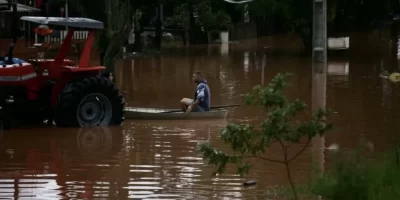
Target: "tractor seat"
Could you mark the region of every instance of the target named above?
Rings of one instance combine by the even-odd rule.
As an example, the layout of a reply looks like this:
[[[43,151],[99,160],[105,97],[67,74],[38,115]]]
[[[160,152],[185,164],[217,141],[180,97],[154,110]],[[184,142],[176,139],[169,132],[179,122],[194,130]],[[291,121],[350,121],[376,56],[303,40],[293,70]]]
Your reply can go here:
[[[19,64],[17,65],[22,66],[23,63],[27,63],[26,61],[18,58],[14,58],[12,59],[13,61],[11,64],[7,63],[8,59],[8,57],[5,57],[4,60],[0,60],[0,66],[1,64],[4,68],[6,65],[12,65]]]
[[[18,58],[12,58],[12,61],[14,61],[10,64],[19,64],[26,63],[26,61]],[[8,58],[9,57],[5,57],[4,60],[0,61],[1,64],[7,64]]]
[[[7,63],[8,58],[7,57],[3,59],[5,60],[0,60],[0,66],[5,67],[9,67],[13,66],[11,67],[26,66],[27,64],[31,65],[29,63],[24,60],[17,58],[13,58],[13,62],[11,64]]]

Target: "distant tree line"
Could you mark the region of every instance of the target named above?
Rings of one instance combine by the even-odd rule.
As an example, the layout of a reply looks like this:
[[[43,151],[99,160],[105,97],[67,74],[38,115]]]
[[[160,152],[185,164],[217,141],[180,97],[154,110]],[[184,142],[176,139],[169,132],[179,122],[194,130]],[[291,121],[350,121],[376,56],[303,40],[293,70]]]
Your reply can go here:
[[[133,50],[138,51],[142,50],[141,41],[141,35],[146,27],[152,27],[156,29],[154,41],[158,50],[161,46],[162,28],[178,28],[183,29],[185,42],[189,44],[207,43],[207,31],[212,30],[228,30],[233,24],[245,22],[245,14],[251,22],[257,24],[258,36],[293,32],[301,36],[306,50],[311,48],[313,0],[300,1],[296,0],[257,0],[244,4],[233,4],[220,0],[113,0],[111,4],[106,0],[71,0],[72,8],[79,10],[82,15],[104,21],[107,29],[99,35],[98,46],[102,52],[102,58],[108,54],[113,58],[120,52],[120,46],[126,44],[130,33],[135,32],[135,44]],[[389,24],[399,11],[399,0],[354,0],[350,1],[340,0],[328,0],[328,34],[350,31],[361,31]],[[160,5],[163,5],[163,18],[159,17]],[[113,63],[113,59],[109,61],[103,60],[107,63]]]

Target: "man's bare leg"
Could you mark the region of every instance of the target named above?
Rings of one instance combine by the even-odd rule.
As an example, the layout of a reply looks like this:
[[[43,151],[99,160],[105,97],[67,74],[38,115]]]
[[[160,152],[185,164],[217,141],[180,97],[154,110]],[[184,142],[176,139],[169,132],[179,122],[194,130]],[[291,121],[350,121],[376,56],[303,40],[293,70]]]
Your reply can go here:
[[[181,105],[180,103],[182,111],[185,112],[186,112],[187,107],[186,104],[185,104],[181,102]]]
[[[188,107],[193,101],[192,99],[187,98],[183,98],[180,102],[182,110],[184,111],[182,112],[186,112],[186,110]]]

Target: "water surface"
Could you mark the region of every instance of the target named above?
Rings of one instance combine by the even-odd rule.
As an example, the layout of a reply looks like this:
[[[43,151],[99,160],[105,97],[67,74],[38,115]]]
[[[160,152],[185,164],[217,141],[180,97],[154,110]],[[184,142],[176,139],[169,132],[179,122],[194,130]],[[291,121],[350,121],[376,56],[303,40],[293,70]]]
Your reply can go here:
[[[0,198],[41,199],[224,199],[262,199],[265,190],[287,183],[286,172],[282,165],[258,160],[251,160],[253,167],[250,173],[243,178],[234,174],[234,166],[229,166],[227,173],[216,177],[211,176],[213,170],[212,166],[207,166],[201,156],[195,150],[199,142],[209,142],[220,149],[228,150],[219,137],[219,131],[229,122],[240,122],[259,123],[263,115],[262,109],[243,106],[238,108],[230,109],[227,120],[207,121],[127,121],[120,127],[77,129],[45,128],[31,128],[12,130],[1,135],[0,146]],[[313,141],[312,145],[290,165],[296,183],[311,177],[312,159],[323,168],[328,168],[332,155],[323,149],[333,143],[338,143],[341,148],[354,148],[362,138],[373,142],[376,151],[382,151],[399,142],[396,134],[399,121],[399,85],[379,78],[379,74],[384,70],[393,71],[398,68],[397,53],[393,51],[393,42],[387,33],[373,32],[351,36],[351,49],[349,53],[330,55],[329,64],[325,74],[313,73],[310,58],[284,52],[276,53],[273,49],[285,49],[292,43],[290,51],[294,51],[298,41],[292,38],[279,37],[246,41],[241,43],[224,46],[215,45],[206,47],[202,46],[185,49],[167,49],[163,56],[129,59],[121,62],[117,69],[116,76],[119,87],[126,92],[126,99],[129,106],[169,108],[177,108],[180,98],[193,96],[195,85],[191,80],[191,74],[196,71],[200,71],[205,75],[212,92],[211,100],[213,105],[242,103],[241,94],[248,93],[255,84],[266,85],[276,74],[289,72],[295,75],[290,79],[291,87],[286,91],[290,99],[299,98],[305,101],[310,109],[316,105],[325,105],[338,113],[332,117],[336,127],[323,138]],[[273,145],[266,156],[281,159],[281,151],[279,145]],[[257,185],[250,187],[242,187],[243,182],[251,179],[257,180]],[[304,144],[291,146],[292,153],[302,148]]]

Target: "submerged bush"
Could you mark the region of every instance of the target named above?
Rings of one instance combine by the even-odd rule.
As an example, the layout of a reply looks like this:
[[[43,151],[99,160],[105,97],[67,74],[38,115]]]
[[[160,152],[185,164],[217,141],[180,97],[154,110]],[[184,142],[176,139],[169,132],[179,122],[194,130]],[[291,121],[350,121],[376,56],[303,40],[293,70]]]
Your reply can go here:
[[[290,186],[291,195],[295,200],[299,199],[290,169],[290,164],[307,149],[313,138],[317,136],[323,136],[326,132],[332,128],[332,124],[325,119],[333,112],[327,109],[318,109],[308,118],[304,120],[297,118],[299,114],[306,114],[306,104],[302,101],[298,99],[291,101],[284,95],[284,90],[289,86],[287,78],[291,74],[277,74],[266,87],[257,86],[253,88],[252,92],[245,95],[246,104],[258,107],[265,110],[265,119],[259,125],[243,124],[237,124],[229,123],[220,133],[221,139],[225,144],[229,144],[232,153],[225,152],[218,149],[207,143],[199,144],[199,150],[208,163],[217,167],[213,175],[225,173],[226,164],[237,164],[237,174],[242,175],[249,172],[250,165],[247,159],[254,158],[270,162],[280,163],[285,167]],[[266,155],[270,147],[273,143],[278,143],[284,155],[279,159],[271,159]],[[302,140],[306,140],[305,145],[292,155],[290,154],[288,149],[294,144],[302,144]]]
[[[395,150],[384,154],[382,156],[378,155],[376,160],[371,161],[364,157],[359,152],[354,156],[347,159],[340,157],[335,163],[332,171],[327,173],[311,184],[311,192],[316,195],[320,196],[324,199],[331,200],[391,200],[400,199],[400,182],[399,157],[397,147]]]

